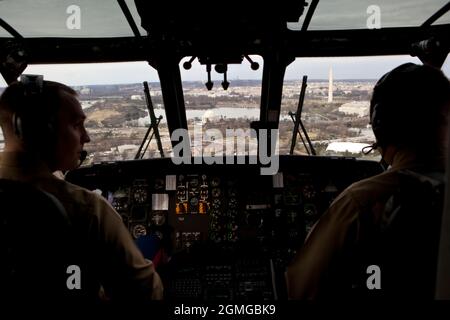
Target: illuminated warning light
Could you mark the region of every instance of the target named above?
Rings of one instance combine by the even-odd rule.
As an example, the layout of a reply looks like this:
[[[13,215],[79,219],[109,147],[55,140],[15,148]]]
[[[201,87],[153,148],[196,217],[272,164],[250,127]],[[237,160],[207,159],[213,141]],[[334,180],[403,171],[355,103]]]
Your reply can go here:
[[[199,213],[201,214],[205,214],[207,213],[208,205],[206,202],[202,201],[200,201],[199,206]]]
[[[188,204],[185,202],[181,203],[177,203],[176,208],[176,214],[183,214],[187,213],[188,209],[187,211]]]

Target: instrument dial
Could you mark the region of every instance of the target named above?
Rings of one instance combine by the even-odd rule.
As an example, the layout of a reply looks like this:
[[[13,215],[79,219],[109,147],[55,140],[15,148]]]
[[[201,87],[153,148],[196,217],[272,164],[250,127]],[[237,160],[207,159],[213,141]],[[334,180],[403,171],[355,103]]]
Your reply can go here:
[[[213,209],[219,210],[217,209],[219,209],[221,205],[221,201],[218,199],[214,199],[212,205]]]
[[[128,190],[124,189],[120,189],[116,191],[115,191],[112,196],[112,200],[111,204],[114,208],[117,211],[122,214],[127,213],[128,213],[129,205],[129,201]]]
[[[199,186],[199,182],[198,178],[191,178],[190,182],[190,186],[193,188],[197,188]]]
[[[192,197],[190,200],[190,205],[193,206],[197,206],[199,201],[197,197]]]
[[[156,211],[157,212],[153,212],[151,219],[152,223],[157,226],[161,226],[165,223],[166,219],[164,212]]]
[[[304,213],[305,217],[310,218],[312,218],[316,216],[317,214],[317,210],[314,204],[305,204],[304,209]]]
[[[133,191],[133,199],[136,204],[142,204],[146,203],[148,199],[148,195],[147,190],[143,187],[138,187],[140,188],[135,188]]]
[[[221,192],[219,188],[213,188],[211,192],[212,196],[212,197],[217,198],[220,196]]]
[[[156,190],[160,190],[164,188],[165,183],[163,179],[155,179],[154,184],[154,189]]]
[[[212,177],[211,184],[213,187],[218,187],[220,184],[220,179],[218,177],[214,177],[213,179]]]
[[[141,224],[136,224],[132,229],[132,234],[135,239],[140,238],[138,237],[145,236],[147,233],[147,231],[145,226]]]
[[[316,197],[316,191],[313,185],[305,185],[303,188],[303,195],[305,199],[311,199]]]

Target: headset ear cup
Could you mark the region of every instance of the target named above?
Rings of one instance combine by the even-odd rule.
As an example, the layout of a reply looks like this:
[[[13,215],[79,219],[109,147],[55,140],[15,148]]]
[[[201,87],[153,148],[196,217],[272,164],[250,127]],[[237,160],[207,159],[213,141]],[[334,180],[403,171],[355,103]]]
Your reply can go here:
[[[52,145],[56,140],[56,127],[54,121],[50,121],[43,123],[39,124],[40,120],[45,120],[43,119],[35,119],[35,123],[24,122],[20,116],[16,113],[14,113],[12,118],[12,122],[15,135],[26,144],[28,148],[33,148],[43,143],[46,145]]]
[[[385,125],[383,122],[382,111],[383,107],[380,103],[376,103],[373,107],[373,109],[371,117],[371,121],[372,129],[373,131],[378,145],[382,145],[385,141],[386,130]]]
[[[14,131],[17,137],[18,137],[21,139],[23,139],[23,133],[22,122],[21,118],[16,114],[18,113],[14,113],[13,116],[13,123]]]

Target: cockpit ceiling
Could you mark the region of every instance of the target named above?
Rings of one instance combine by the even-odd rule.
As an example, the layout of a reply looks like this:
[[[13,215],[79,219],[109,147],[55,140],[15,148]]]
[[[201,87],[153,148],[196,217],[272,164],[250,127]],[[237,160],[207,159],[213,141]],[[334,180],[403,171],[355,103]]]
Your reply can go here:
[[[421,25],[446,4],[449,0],[380,0],[374,5],[371,0],[319,0],[306,30],[301,30],[310,9],[315,1],[310,0],[305,8],[305,0],[282,0],[270,2],[230,0],[226,2],[196,1],[185,2],[171,1],[125,0],[140,36],[136,37],[117,0],[0,0],[0,17],[24,38],[19,40],[28,50],[30,63],[58,63],[130,61],[147,60],[153,56],[164,54],[169,50],[179,56],[224,54],[230,56],[249,54],[263,55],[275,48],[291,56],[329,56],[409,54],[410,44],[434,36],[445,39],[450,33],[450,16],[449,11],[426,28]],[[0,27],[0,46],[13,39],[12,35]],[[368,24],[379,8],[379,28],[372,29]]]
[[[133,33],[117,1],[110,0],[0,0],[0,17],[26,38],[38,37],[75,38],[85,37],[89,38],[108,37],[132,37]],[[289,30],[299,30],[305,16],[302,12],[304,0],[267,2],[253,1],[228,1],[218,6],[209,1],[192,1],[188,2],[170,1],[158,1],[166,4],[155,5],[155,1],[137,1],[137,5],[147,9],[147,16],[152,19],[146,23],[171,17],[178,17],[180,23],[192,24],[201,19],[199,25],[206,25],[208,21],[212,30],[220,28],[222,22],[226,28],[231,28],[239,20],[255,23],[255,27],[267,27],[276,15],[281,15]],[[307,30],[322,30],[367,29],[367,19],[372,11],[367,9],[374,5],[380,8],[381,28],[417,27],[448,2],[448,0],[377,0],[320,0]],[[147,34],[143,27],[134,0],[125,0],[142,36]],[[67,19],[77,11],[76,7],[80,8],[81,22],[80,28],[67,28]],[[450,24],[450,16],[448,13],[434,24]],[[12,37],[4,29],[0,27],[0,37]],[[257,26],[257,21],[266,23]],[[305,14],[309,7],[305,7]]]
[[[0,18],[4,20],[24,37],[29,38],[49,37],[56,38],[87,38],[134,37],[133,33],[118,3],[116,0],[4,0],[0,0]],[[129,9],[138,26],[139,17],[134,4],[134,0],[126,0]],[[0,27],[0,37],[10,37],[12,36]],[[80,25],[78,26],[76,21],[78,13]],[[140,32],[144,35],[146,31],[140,27]]]
[[[371,0],[320,0],[318,4],[310,24],[307,30],[331,30],[368,29],[368,19],[370,24],[370,17],[374,15],[379,7],[380,13],[380,28],[387,28],[410,27],[416,27],[421,25],[430,17],[448,2],[448,0],[379,0],[375,1]],[[446,15],[441,19],[437,21],[433,25],[450,23],[450,15]],[[304,20],[300,18],[300,23]]]

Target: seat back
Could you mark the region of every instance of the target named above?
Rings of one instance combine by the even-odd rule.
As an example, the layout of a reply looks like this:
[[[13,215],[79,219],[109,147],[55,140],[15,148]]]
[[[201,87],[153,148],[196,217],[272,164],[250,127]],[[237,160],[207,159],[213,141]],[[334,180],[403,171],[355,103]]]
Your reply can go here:
[[[62,299],[75,293],[69,290],[66,283],[69,276],[66,269],[76,262],[73,253],[74,244],[71,225],[67,215],[61,203],[53,196],[28,184],[10,180],[0,179],[0,254],[2,259],[0,274],[0,288],[3,297],[8,297],[12,299],[26,299],[54,301]]]
[[[434,172],[421,173],[404,170],[398,173],[400,183],[397,192],[388,199],[381,220],[371,231],[370,240],[362,246],[359,255],[359,270],[360,288],[364,288],[365,293],[370,297],[394,299],[433,299],[435,288],[439,239],[445,187],[444,173]],[[369,276],[366,272],[366,268],[371,265],[375,265],[379,267],[381,278],[381,290],[367,290],[366,280]],[[362,296],[367,297],[363,292]]]
[[[400,176],[401,182],[399,191],[387,202],[381,232],[381,268],[385,283],[384,288],[392,297],[396,297],[400,294],[407,298],[420,298],[433,299],[434,295],[437,266],[438,250],[445,187],[443,174],[438,172],[420,173],[409,171],[401,171]]]

